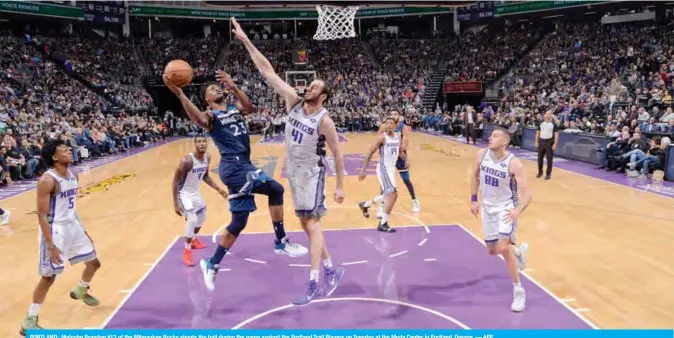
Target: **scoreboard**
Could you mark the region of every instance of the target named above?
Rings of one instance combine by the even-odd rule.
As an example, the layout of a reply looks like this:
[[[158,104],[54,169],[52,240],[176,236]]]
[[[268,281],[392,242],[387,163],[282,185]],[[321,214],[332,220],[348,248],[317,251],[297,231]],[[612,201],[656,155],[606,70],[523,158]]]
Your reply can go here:
[[[77,1],[76,3],[85,13],[85,20],[93,22],[102,23],[125,24],[125,19],[126,9],[124,1]]]

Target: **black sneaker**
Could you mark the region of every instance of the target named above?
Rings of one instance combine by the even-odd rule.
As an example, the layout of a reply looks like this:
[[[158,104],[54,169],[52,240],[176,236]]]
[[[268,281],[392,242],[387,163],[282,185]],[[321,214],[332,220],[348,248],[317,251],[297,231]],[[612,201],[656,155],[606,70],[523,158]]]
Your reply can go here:
[[[383,232],[392,233],[396,232],[396,229],[389,227],[387,222],[382,224],[381,223],[378,225],[377,230]]]
[[[545,178],[545,180],[550,180],[551,178],[551,176],[550,175],[546,175]]]
[[[364,217],[367,218],[369,218],[369,207],[367,207],[365,206],[365,202],[360,202],[359,205],[358,205],[362,212]]]
[[[538,173],[536,177],[537,178],[541,178],[543,175],[543,173]]]

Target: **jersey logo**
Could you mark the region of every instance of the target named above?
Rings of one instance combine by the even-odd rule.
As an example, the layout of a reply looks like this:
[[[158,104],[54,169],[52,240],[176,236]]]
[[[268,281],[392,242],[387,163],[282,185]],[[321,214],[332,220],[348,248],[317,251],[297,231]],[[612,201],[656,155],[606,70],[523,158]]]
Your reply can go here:
[[[507,164],[505,163],[500,163],[500,165],[502,168],[506,168],[507,166]]]
[[[317,122],[317,120],[313,118],[311,119],[310,120],[311,123],[316,124]]]

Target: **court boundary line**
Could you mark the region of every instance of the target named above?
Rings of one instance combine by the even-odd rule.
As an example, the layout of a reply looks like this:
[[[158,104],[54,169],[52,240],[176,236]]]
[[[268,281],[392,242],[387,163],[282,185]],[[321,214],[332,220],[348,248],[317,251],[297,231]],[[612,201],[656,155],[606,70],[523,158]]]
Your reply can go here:
[[[306,305],[331,302],[350,301],[358,302],[359,301],[390,304],[401,306],[404,306],[424,312],[429,313],[453,323],[466,331],[472,329],[467,325],[449,315],[439,311],[426,307],[409,302],[407,302],[382,298],[366,297],[338,297],[334,298],[323,298],[315,300]],[[277,307],[271,309],[257,314],[242,321],[232,327],[231,330],[247,330],[243,327],[257,320],[274,313],[288,309],[298,307],[291,303]]]
[[[560,304],[588,325],[593,329],[597,330],[599,327],[579,313],[560,298],[553,293],[534,278],[523,271],[520,271],[521,276],[522,275],[542,290]],[[486,248],[486,245],[483,240],[473,233],[460,223],[455,224],[473,238],[480,243]],[[498,258],[504,259],[500,254]]]
[[[565,172],[574,174],[593,179],[602,182],[625,188],[634,191],[648,194],[669,199],[674,199],[674,196],[670,197],[670,196],[653,192],[646,190],[642,190],[634,188],[634,187],[595,177],[585,174],[562,168],[558,166],[552,167]],[[462,141],[444,137],[440,135],[434,135],[429,133],[423,132],[418,132],[421,134],[439,138],[445,140],[464,145],[475,149],[486,149],[480,147],[476,145],[472,145],[464,143]],[[516,157],[522,160],[525,160],[534,164],[538,164],[534,161],[526,158],[520,157]],[[561,157],[557,157],[573,162],[582,162]],[[517,148],[523,151],[534,153],[536,153],[532,151],[527,149]],[[652,182],[648,184],[652,186]],[[485,141],[479,140],[483,143]]]
[[[77,172],[78,175],[82,173],[88,173],[118,162],[122,160],[128,159],[136,156],[151,150],[157,149],[167,145],[183,139],[182,137],[179,137],[159,145],[151,146],[146,149],[141,150],[134,154],[125,155],[115,160],[97,166],[86,170]],[[16,197],[29,192],[36,190],[38,184],[25,190],[9,196],[0,199],[0,201],[5,201]]]
[[[170,250],[182,236],[178,234],[166,247],[152,265],[136,283],[118,304],[104,321],[99,329],[104,329],[125,304],[135,293],[140,286],[163,259]],[[533,277],[522,271],[519,273],[557,302],[593,329],[600,329],[597,325],[578,312]],[[423,227],[427,229],[431,227],[457,227],[469,235],[485,247],[487,246],[479,237],[469,230],[463,225],[459,223],[437,224],[424,224],[396,226],[399,228],[414,228]],[[323,229],[323,231],[343,231],[364,230],[368,229],[373,230],[376,228],[366,226],[361,227],[344,229]],[[249,235],[273,234],[273,231],[257,231],[242,233],[242,235],[251,234]],[[293,233],[304,232],[303,230],[286,230],[287,233]],[[201,234],[197,235],[208,237],[218,235],[216,234]],[[345,297],[349,299],[355,297]],[[504,257],[498,256],[502,259]]]
[[[156,260],[152,264],[152,265],[145,273],[136,283],[131,289],[127,289],[128,291],[123,299],[117,305],[104,321],[100,327],[100,329],[104,329],[109,323],[117,314],[125,304],[137,290],[140,286],[163,259],[170,250],[175,244],[181,236],[177,235],[166,247]]]

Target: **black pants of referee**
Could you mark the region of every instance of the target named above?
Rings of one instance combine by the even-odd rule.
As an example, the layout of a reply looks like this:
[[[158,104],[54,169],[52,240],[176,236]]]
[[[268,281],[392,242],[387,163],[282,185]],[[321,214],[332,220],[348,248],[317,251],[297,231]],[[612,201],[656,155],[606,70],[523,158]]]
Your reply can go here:
[[[549,177],[551,174],[553,166],[553,151],[552,147],[555,139],[539,139],[538,146],[538,174],[541,175],[543,174],[543,159],[545,156],[547,165],[546,172],[546,177]]]

